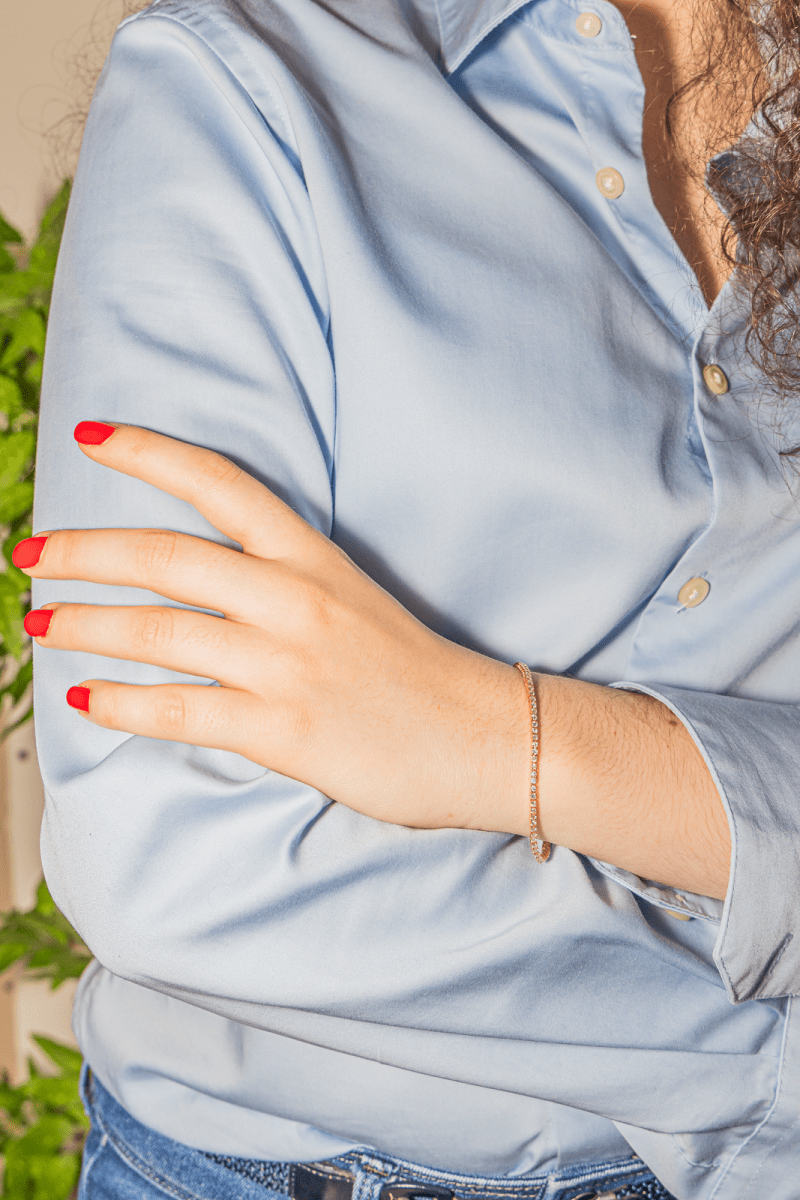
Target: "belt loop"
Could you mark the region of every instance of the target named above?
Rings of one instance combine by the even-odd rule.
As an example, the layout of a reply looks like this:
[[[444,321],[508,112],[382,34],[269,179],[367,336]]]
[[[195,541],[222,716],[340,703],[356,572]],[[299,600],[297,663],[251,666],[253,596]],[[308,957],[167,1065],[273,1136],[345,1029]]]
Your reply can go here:
[[[365,1169],[361,1163],[355,1166],[355,1180],[353,1186],[352,1200],[380,1200],[385,1182],[385,1177]]]

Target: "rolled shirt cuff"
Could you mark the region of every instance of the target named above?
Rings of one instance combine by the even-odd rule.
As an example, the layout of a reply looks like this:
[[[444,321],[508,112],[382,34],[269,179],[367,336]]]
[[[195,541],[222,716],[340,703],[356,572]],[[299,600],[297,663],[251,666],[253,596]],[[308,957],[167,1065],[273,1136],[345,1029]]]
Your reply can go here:
[[[727,814],[731,837],[731,869],[725,902],[645,880],[609,864],[593,860],[598,869],[647,900],[677,913],[720,922],[713,958],[732,1002],[780,997],[800,993],[800,939],[794,936],[797,919],[797,898],[800,893],[800,709],[791,705],[625,681],[612,686],[653,696],[667,706],[688,730],[711,772]]]

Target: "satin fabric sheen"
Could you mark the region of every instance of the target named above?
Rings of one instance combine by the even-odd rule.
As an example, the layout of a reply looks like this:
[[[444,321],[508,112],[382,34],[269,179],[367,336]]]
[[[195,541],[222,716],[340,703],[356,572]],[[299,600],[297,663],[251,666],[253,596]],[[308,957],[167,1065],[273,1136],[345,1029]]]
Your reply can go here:
[[[218,450],[264,481],[437,632],[506,661],[649,691],[673,707],[706,757],[729,815],[735,852],[725,904],[653,884],[558,847],[540,868],[522,839],[463,831],[418,831],[375,822],[235,755],[104,731],[80,720],[62,700],[68,686],[98,675],[142,684],[179,677],[144,665],[36,649],[36,721],[47,802],[41,847],[52,895],[98,957],[77,995],[75,1032],[97,1076],[133,1115],[167,1136],[216,1153],[283,1160],[325,1158],[357,1145],[459,1172],[512,1174],[637,1151],[679,1200],[797,1199],[800,1067],[791,998],[800,984],[800,941],[792,940],[799,880],[800,684],[798,509],[769,426],[759,419],[760,378],[743,352],[744,313],[729,284],[710,309],[651,200],[640,144],[643,91],[628,30],[612,4],[591,0],[603,28],[590,40],[575,28],[582,6],[569,0],[346,4],[344,0],[160,0],[119,30],[89,118],[58,270],[46,357],[35,527],[162,526],[222,540],[186,503],[89,462],[70,439],[78,419],[133,422]],[[146,593],[85,584],[36,582],[33,602],[142,603]],[[694,576],[711,583],[707,600],[690,610],[676,596]],[[626,189],[610,202],[594,183],[604,166],[621,172]],[[703,365],[719,363],[732,386],[718,397],[702,381]]]

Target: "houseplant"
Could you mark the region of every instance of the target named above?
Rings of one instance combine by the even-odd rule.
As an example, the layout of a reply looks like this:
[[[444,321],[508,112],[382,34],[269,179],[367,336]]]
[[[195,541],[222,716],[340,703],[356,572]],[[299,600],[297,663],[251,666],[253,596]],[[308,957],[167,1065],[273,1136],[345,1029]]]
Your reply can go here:
[[[29,579],[10,562],[13,545],[31,533],[34,460],[45,333],[57,256],[70,189],[66,182],[45,212],[36,241],[27,249],[20,234],[0,214],[0,541],[3,549],[0,559],[0,712],[3,717],[2,738],[31,716],[31,649],[21,624],[29,601]],[[78,1095],[79,1053],[42,1036],[34,1038],[53,1066],[45,1075],[29,1059],[27,1080],[13,1086],[7,1076],[0,1077],[0,1151],[4,1164],[1,1196],[6,1200],[65,1200],[75,1192],[86,1121]],[[0,974],[14,967],[23,977],[49,979],[52,988],[81,973],[90,960],[87,948],[56,907],[42,882],[32,910],[0,914]]]

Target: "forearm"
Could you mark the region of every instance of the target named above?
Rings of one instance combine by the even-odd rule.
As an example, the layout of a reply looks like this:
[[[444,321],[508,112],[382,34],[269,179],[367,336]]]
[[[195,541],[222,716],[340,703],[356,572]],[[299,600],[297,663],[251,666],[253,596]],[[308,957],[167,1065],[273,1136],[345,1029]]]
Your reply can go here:
[[[650,879],[712,897],[725,898],[731,849],[728,822],[716,785],[688,731],[667,707],[652,697],[549,675],[537,675],[540,726],[539,796],[541,833],[548,840]],[[516,767],[519,817],[512,831],[525,834],[528,817],[525,763]],[[519,687],[520,705],[525,693]]]

